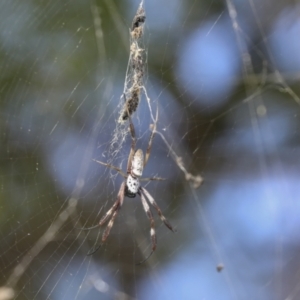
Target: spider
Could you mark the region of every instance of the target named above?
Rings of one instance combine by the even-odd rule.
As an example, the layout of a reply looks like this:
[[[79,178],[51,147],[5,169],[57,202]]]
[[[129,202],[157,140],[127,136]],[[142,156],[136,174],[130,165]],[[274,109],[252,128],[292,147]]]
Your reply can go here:
[[[145,178],[141,178],[144,168],[149,160],[152,143],[156,129],[156,124],[158,116],[158,109],[156,112],[156,117],[149,140],[146,152],[145,157],[141,149],[135,150],[136,146],[136,140],[135,129],[129,114],[129,126],[132,142],[127,164],[127,172],[125,173],[119,168],[110,164],[95,160],[94,161],[118,172],[124,179],[124,180],[120,187],[116,200],[113,205],[100,220],[98,224],[94,226],[86,228],[80,228],[83,230],[91,230],[103,225],[109,220],[108,224],[102,235],[102,243],[104,243],[109,235],[114,223],[116,217],[123,204],[125,197],[134,198],[139,195],[145,212],[150,222],[150,235],[152,243],[152,251],[145,259],[137,264],[140,264],[147,260],[153,253],[156,249],[157,244],[154,219],[150,208],[148,202],[152,205],[157,212],[160,218],[167,228],[176,233],[176,231],[162,213],[154,198],[151,195],[140,183],[140,181],[165,180],[163,178],[157,177]],[[101,244],[94,250],[90,251],[87,255],[92,255],[103,245]]]

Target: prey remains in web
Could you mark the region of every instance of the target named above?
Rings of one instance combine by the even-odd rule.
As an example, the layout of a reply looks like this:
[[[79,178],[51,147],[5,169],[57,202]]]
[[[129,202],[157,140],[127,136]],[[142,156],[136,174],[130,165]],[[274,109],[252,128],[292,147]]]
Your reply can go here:
[[[130,114],[128,114],[129,124],[129,129],[131,136],[131,148],[129,153],[126,173],[119,168],[110,164],[96,160],[93,160],[100,164],[117,171],[124,179],[123,183],[121,185],[115,202],[113,205],[100,220],[98,224],[94,226],[86,228],[81,228],[81,230],[91,230],[103,225],[108,222],[108,224],[102,235],[102,243],[104,243],[108,237],[117,215],[123,204],[125,197],[135,198],[137,194],[140,198],[145,212],[150,222],[150,235],[152,243],[152,249],[149,255],[145,259],[138,263],[139,264],[144,262],[153,254],[156,249],[157,243],[154,219],[149,204],[155,209],[160,218],[167,228],[174,232],[177,232],[163,214],[161,210],[152,195],[141,185],[141,181],[165,180],[164,178],[156,177],[142,178],[143,171],[149,159],[153,140],[155,134],[158,117],[158,109],[157,107],[154,123],[152,126],[148,144],[144,159],[144,154],[142,149],[136,149],[136,137],[134,125],[133,125]],[[87,254],[92,255],[103,245],[101,244]],[[127,101],[124,94],[125,102]]]
[[[145,56],[145,51],[142,44],[142,39],[144,31],[144,25],[146,18],[146,16],[142,1],[133,19],[132,25],[130,29],[130,53],[123,92],[127,99],[121,111],[118,122],[122,123],[128,120],[129,116],[131,116],[137,109],[140,101],[141,93],[144,84]]]

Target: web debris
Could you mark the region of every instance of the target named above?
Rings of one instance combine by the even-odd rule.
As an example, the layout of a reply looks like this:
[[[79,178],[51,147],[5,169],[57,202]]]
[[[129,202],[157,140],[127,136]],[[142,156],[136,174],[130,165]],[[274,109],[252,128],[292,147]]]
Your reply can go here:
[[[141,38],[143,37],[144,25],[146,18],[146,16],[142,1],[133,19],[132,25],[130,31],[131,40],[130,41],[130,53],[123,94],[125,98],[125,103],[121,112],[118,122],[122,123],[128,119],[129,115],[131,116],[136,110],[140,102],[140,98],[141,90],[143,86],[143,82],[145,63],[145,54],[141,44]]]
[[[144,31],[144,26],[146,18],[146,15],[144,7],[144,0],[142,0],[133,19],[130,31],[130,53],[126,72],[123,92],[120,98],[121,100],[119,105],[120,111],[118,121],[114,132],[109,151],[112,155],[110,162],[113,161],[116,156],[120,151],[128,133],[128,126],[126,126],[126,122],[131,115],[136,111],[140,102],[141,90],[144,89],[144,73],[146,62],[145,48],[142,45],[142,39]]]

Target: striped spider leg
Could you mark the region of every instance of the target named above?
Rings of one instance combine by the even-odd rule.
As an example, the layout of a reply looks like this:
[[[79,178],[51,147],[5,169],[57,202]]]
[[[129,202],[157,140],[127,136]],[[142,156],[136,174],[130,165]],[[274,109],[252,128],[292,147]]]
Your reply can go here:
[[[153,139],[155,134],[157,118],[158,118],[158,109],[156,112],[156,117],[149,140],[145,156],[145,158],[142,150],[140,149],[135,150],[136,146],[136,139],[134,126],[129,115],[129,128],[132,141],[127,166],[127,171],[125,174],[121,169],[110,164],[95,160],[94,161],[118,172],[124,179],[124,180],[120,187],[116,200],[113,205],[100,220],[98,224],[94,226],[86,228],[80,228],[83,230],[90,230],[103,225],[108,221],[108,224],[102,235],[102,244],[104,243],[109,235],[110,231],[113,226],[116,217],[123,204],[125,197],[134,198],[138,195],[140,196],[143,208],[150,222],[150,234],[152,245],[151,253],[142,261],[138,264],[145,262],[153,253],[156,249],[157,242],[156,237],[154,219],[149,204],[155,209],[158,215],[167,228],[176,233],[176,231],[165,217],[154,199],[151,195],[140,183],[141,181],[164,180],[166,179],[158,177],[141,178],[144,168],[149,160]],[[100,245],[90,251],[87,255],[92,255],[102,246]]]

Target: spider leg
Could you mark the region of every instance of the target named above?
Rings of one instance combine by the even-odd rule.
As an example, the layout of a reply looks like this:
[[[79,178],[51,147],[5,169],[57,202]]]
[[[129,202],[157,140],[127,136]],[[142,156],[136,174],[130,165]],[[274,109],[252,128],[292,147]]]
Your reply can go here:
[[[114,166],[110,164],[106,163],[93,159],[93,161],[94,161],[105,166],[110,168],[116,171],[125,178],[128,176],[121,170],[121,169]]]
[[[106,223],[107,221],[113,213],[117,210],[120,205],[120,201],[119,194],[117,198],[117,199],[113,205],[100,220],[100,222],[96,225],[90,227],[80,228],[76,228],[85,231],[91,230],[99,227]]]
[[[123,204],[125,193],[125,181],[124,181],[121,186],[118,194],[118,198],[114,205],[100,221],[99,224],[100,226],[104,224],[109,218],[112,213],[112,215],[111,219],[109,222],[102,236],[102,242],[105,242],[110,232],[111,228],[112,228],[116,217],[119,211]]]
[[[120,207],[120,203],[119,199],[117,199],[113,206],[100,221],[99,224],[96,225],[88,228],[82,228],[82,230],[90,230],[98,227],[104,224],[109,218],[113,211],[114,211],[113,215],[103,234],[102,239],[102,243],[101,243],[95,248],[93,247],[87,254],[87,256],[89,256],[93,254],[99,250],[103,243],[106,239],[109,234],[111,228],[113,224],[114,220],[116,216],[116,212],[118,211]],[[110,226],[108,233],[106,233],[107,229]],[[112,224],[110,224],[112,220],[113,220]],[[104,240],[104,236],[105,234],[105,238]]]
[[[156,240],[155,228],[155,224],[153,216],[149,206],[143,193],[139,192],[137,193],[140,195],[144,211],[145,211],[147,216],[150,221],[150,226],[151,226],[150,230],[150,234],[152,243],[152,250],[148,256],[145,259],[138,263],[138,265],[143,263],[144,262],[148,259],[149,259],[151,255],[152,255],[156,248],[157,241]]]
[[[102,239],[102,243],[99,244],[91,253],[91,251],[86,255],[89,256],[95,253],[102,245],[106,240],[109,235],[110,231],[113,226],[115,219],[121,207],[121,205],[119,201],[117,205],[109,223],[108,224],[104,232],[103,231]],[[101,223],[100,227],[102,225]]]
[[[145,156],[144,164],[144,168],[145,167],[147,163],[150,156],[151,149],[154,136],[156,132],[156,128],[158,117],[158,105],[157,105],[155,121],[153,125],[152,126],[151,130],[152,130],[149,140],[148,145]]]
[[[166,178],[156,177],[151,177],[149,178],[141,178],[138,180],[143,181],[156,181],[154,180],[158,181],[162,181],[167,179]]]
[[[109,235],[110,231],[114,224],[115,219],[121,207],[122,206],[120,201],[118,199],[113,206],[100,221],[100,222],[96,227],[103,225],[108,219],[113,211],[115,212],[113,214],[103,233],[102,237],[102,241],[95,249],[94,247],[88,252],[87,256],[89,256],[93,254],[98,251],[103,244],[106,240]],[[96,226],[92,227],[95,228],[95,227]]]
[[[127,168],[127,173],[129,174],[131,171],[131,167],[133,156],[135,152],[136,144],[136,139],[135,130],[134,126],[132,122],[131,116],[129,112],[128,107],[126,104],[126,97],[125,93],[123,93],[124,101],[125,99],[125,104],[127,111],[129,123],[130,132],[132,140],[130,152],[128,159]]]
[[[100,222],[96,225],[90,227],[78,228],[76,228],[85,231],[91,230],[99,227],[106,223],[107,221],[113,213],[117,210],[120,205],[120,201],[119,196],[113,205],[107,212],[100,220]]]
[[[99,244],[96,248],[92,248],[87,254],[87,256],[93,255],[93,254],[99,250],[102,245],[103,244]]]
[[[102,236],[102,243],[97,246],[96,248],[92,248],[87,254],[87,256],[89,256],[95,253],[100,248],[107,238],[113,225],[118,212],[120,209],[123,203],[125,194],[125,181],[123,181],[119,190],[118,194],[117,199],[113,205],[101,219],[99,223],[96,225],[91,227],[85,228],[79,228],[77,229],[86,230],[90,230],[96,228],[105,224],[110,217],[112,215],[111,219],[106,228]]]
[[[166,227],[168,227],[171,231],[176,232],[176,231],[162,213],[161,209],[159,207],[154,199],[151,195],[145,188],[141,187],[141,190],[145,195],[148,199],[150,203],[156,210],[161,220],[162,220]]]
[[[113,226],[115,219],[121,207],[121,205],[120,205],[116,207],[116,209],[113,214],[104,232],[103,231],[102,239],[102,243],[104,243],[109,235],[110,231]]]

